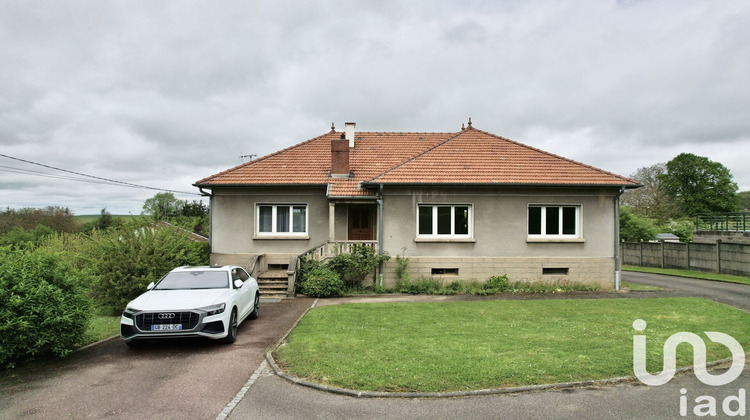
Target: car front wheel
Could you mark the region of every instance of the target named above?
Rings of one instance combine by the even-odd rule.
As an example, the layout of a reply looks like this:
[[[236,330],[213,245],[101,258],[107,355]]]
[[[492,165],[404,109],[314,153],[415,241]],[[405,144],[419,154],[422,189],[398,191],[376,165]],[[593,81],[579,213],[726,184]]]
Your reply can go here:
[[[226,337],[222,341],[223,343],[230,344],[236,341],[238,327],[237,318],[237,313],[236,309],[233,309],[230,318],[228,329],[228,333]]]

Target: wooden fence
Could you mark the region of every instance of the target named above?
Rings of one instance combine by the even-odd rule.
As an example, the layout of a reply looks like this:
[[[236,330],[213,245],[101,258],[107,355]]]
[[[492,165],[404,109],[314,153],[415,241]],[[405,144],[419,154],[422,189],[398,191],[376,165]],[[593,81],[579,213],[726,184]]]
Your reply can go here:
[[[641,242],[637,243],[623,242],[620,248],[622,263],[626,265],[694,270],[746,276],[750,276],[750,244],[734,243],[726,243],[719,240],[715,243],[705,243],[683,242],[676,243],[668,242]]]

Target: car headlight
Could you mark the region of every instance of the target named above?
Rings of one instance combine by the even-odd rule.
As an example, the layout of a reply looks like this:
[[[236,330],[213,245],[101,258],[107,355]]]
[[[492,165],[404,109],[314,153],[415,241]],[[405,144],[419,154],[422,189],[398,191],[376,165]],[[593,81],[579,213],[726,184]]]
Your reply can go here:
[[[210,316],[222,313],[224,312],[226,305],[225,303],[220,303],[222,304],[212,305],[207,307],[199,308],[201,310],[206,312],[206,316]]]
[[[127,318],[134,318],[134,316],[136,312],[137,311],[129,307],[126,307],[126,308],[122,315]]]

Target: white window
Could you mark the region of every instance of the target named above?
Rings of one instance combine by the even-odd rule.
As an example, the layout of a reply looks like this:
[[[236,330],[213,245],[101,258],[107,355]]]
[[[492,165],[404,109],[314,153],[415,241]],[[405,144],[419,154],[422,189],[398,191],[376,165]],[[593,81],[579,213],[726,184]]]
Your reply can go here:
[[[531,238],[581,238],[580,219],[581,205],[529,205],[528,210],[528,236]]]
[[[307,233],[307,205],[303,204],[281,204],[269,205],[263,204],[257,206],[257,218],[256,223],[258,235],[269,235],[274,234],[281,235],[288,234],[290,235]]]
[[[472,232],[472,224],[471,205],[464,204],[458,205],[432,205],[418,204],[417,221],[417,237],[460,237],[467,238],[471,236]]]

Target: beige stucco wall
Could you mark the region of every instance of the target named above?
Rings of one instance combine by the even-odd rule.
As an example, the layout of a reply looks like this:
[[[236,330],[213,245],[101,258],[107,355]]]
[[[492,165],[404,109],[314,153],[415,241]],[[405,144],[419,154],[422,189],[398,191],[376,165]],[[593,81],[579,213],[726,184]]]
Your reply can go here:
[[[214,189],[211,200],[211,239],[212,253],[221,254],[299,254],[328,240],[328,201],[325,195],[325,187],[307,188],[277,187],[275,188],[265,188],[243,189],[238,188]],[[289,239],[268,239],[257,236],[255,230],[255,214],[256,204],[308,204],[308,234],[301,238]]]
[[[562,276],[542,275],[542,268],[569,268],[569,274],[564,280],[600,283],[605,289],[614,285],[614,221],[615,189],[572,189],[487,188],[385,187],[384,194],[383,247],[392,256],[405,255],[411,258],[410,270],[413,278],[431,275],[431,268],[459,268],[459,279],[484,281],[492,275],[508,274],[512,281],[548,281],[563,280]],[[329,240],[329,202],[325,196],[325,188],[276,187],[247,189],[234,188],[214,189],[211,206],[212,216],[211,237],[213,261],[247,260],[252,254],[266,254],[269,260],[288,261],[288,256],[299,254]],[[472,204],[473,235],[470,242],[424,242],[416,239],[417,206],[421,204]],[[529,204],[572,204],[581,206],[582,240],[577,242],[552,242],[540,243],[527,240],[527,217]],[[261,239],[254,233],[256,203],[275,204],[308,203],[308,235],[301,239]],[[346,202],[336,204],[334,220],[336,240],[345,240],[347,232]],[[384,271],[387,284],[395,284],[394,257]]]
[[[616,190],[608,189],[585,190],[581,189],[554,190],[495,188],[429,188],[391,187],[384,190],[384,249],[392,255],[404,255],[411,258],[410,270],[412,278],[431,277],[431,268],[459,268],[459,279],[483,281],[493,275],[509,274],[511,281],[548,281],[563,280],[600,283],[604,289],[614,286],[614,210]],[[428,204],[471,204],[473,214],[473,242],[424,242],[417,238],[416,212],[419,203]],[[582,242],[535,242],[527,240],[527,217],[529,204],[573,204],[581,206]],[[569,268],[569,276],[542,275],[542,268]],[[389,284],[395,281],[395,261],[390,261],[384,273]]]

